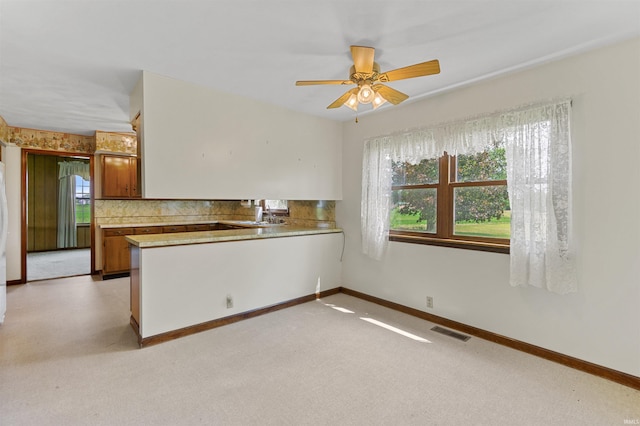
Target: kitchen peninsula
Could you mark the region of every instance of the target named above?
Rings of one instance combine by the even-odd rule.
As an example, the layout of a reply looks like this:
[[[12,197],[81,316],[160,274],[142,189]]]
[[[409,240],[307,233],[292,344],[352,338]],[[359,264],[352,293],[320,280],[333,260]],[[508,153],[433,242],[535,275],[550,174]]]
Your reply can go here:
[[[340,284],[341,258],[344,240],[341,229],[321,227],[272,226],[225,230],[146,235],[130,235],[125,238],[131,245],[131,324],[138,334],[140,346],[147,346],[233,322],[336,292]]]

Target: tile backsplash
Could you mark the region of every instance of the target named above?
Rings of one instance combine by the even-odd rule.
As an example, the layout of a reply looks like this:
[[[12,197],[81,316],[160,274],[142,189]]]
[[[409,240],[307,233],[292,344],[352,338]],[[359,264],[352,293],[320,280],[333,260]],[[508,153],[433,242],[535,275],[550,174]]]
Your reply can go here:
[[[96,225],[107,224],[166,223],[180,223],[215,220],[254,220],[254,209],[242,206],[239,200],[230,201],[206,200],[102,200],[95,200],[94,214]],[[285,219],[286,223],[298,226],[322,226],[335,227],[335,201],[314,200],[310,201],[290,200],[288,204],[291,215]]]

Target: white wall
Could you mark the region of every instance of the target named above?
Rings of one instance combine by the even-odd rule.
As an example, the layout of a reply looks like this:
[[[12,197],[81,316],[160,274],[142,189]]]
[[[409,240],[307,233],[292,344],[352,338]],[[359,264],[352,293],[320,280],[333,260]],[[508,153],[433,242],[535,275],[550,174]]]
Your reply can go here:
[[[343,238],[339,233],[204,244],[198,244],[140,249],[140,335],[146,337],[269,306],[293,299],[340,286],[341,265],[340,260]],[[233,308],[226,308],[226,295],[233,297]]]
[[[343,148],[343,181],[344,201],[337,203],[337,222],[348,235],[343,268],[343,286],[640,377],[640,204],[637,187],[640,180],[640,40],[633,40],[610,47],[480,83],[409,104],[385,109],[379,113],[362,116],[357,124],[345,122]],[[363,141],[367,138],[403,129],[454,120],[543,100],[569,95],[573,100],[572,132],[573,136],[574,224],[577,245],[579,293],[561,296],[534,288],[512,288],[509,284],[509,255],[393,242],[384,260],[377,263],[361,254],[360,221],[361,167],[346,167],[361,164]],[[426,295],[434,296],[434,309],[426,309]]]
[[[14,146],[7,146],[2,148],[3,151],[2,156],[5,167],[6,174],[5,179],[8,210],[8,231],[6,252],[7,270],[7,281],[21,280],[21,254],[20,250],[21,246],[21,148]]]
[[[139,104],[137,97],[142,96],[143,138],[142,147],[143,198],[207,199],[246,199],[255,198],[308,200],[313,199],[342,200],[341,124],[198,86],[143,71],[143,85],[132,93],[132,104]]]

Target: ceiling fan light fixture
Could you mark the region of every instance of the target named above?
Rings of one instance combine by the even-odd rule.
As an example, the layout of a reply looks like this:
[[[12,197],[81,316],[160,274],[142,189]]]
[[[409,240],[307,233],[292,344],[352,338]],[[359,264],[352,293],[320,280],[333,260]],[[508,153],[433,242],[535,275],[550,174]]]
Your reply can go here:
[[[350,108],[355,111],[357,111],[358,105],[358,99],[356,95],[352,93],[345,103],[343,104],[346,106]]]
[[[410,97],[409,96],[382,83],[390,82],[441,73],[438,59],[380,73],[380,68],[378,63],[374,61],[374,55],[375,49],[371,47],[351,45],[350,49],[354,65],[350,67],[349,80],[306,80],[296,81],[296,86],[321,85],[357,85],[354,88],[344,93],[327,107],[328,110],[345,106],[357,112],[359,104],[371,104],[374,110],[388,102],[396,106]]]
[[[372,102],[372,105],[374,110],[381,106],[382,105],[388,101],[383,97],[383,96],[376,92],[374,98]]]
[[[357,96],[358,101],[363,104],[367,104],[371,103],[374,99],[375,94],[370,84],[366,83],[361,85],[360,89]]]

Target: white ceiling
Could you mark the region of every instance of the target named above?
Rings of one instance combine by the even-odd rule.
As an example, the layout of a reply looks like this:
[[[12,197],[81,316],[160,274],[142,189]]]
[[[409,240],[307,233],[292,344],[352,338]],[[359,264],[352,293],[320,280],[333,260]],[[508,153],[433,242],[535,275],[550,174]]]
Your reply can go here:
[[[209,1],[181,0],[0,0],[0,114],[9,125],[90,135],[96,130],[130,131],[128,97],[143,70],[342,122],[354,118],[354,112],[345,107],[328,111],[325,107],[347,90],[347,86],[295,87],[295,80],[346,79],[352,63],[348,47],[353,44],[374,47],[382,72],[433,59],[440,60],[441,74],[388,83],[411,97],[407,102],[487,78],[628,39],[640,36],[640,1],[599,0],[595,1],[456,0],[388,1],[227,0]],[[615,78],[615,64],[611,64],[611,74],[602,78]],[[371,106],[363,106],[359,114],[367,113]],[[394,106],[384,105],[378,111]]]

